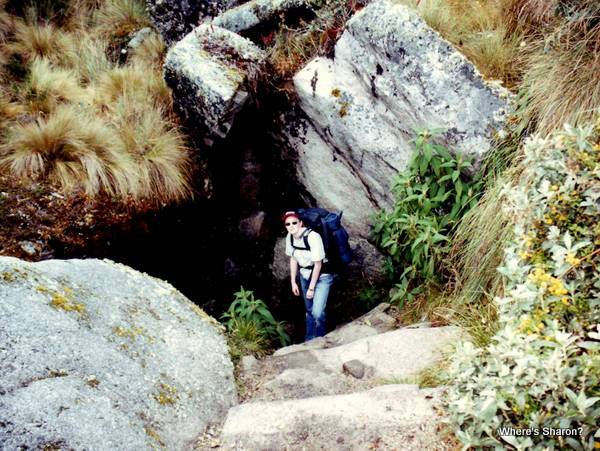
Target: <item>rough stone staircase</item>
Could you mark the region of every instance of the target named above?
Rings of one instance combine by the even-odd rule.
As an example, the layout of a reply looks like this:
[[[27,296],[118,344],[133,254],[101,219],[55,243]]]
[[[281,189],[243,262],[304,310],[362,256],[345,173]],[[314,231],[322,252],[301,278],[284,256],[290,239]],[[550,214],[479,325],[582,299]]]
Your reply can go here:
[[[419,389],[417,385],[402,382],[436,363],[442,356],[442,350],[459,337],[459,329],[455,327],[430,327],[427,323],[398,328],[394,317],[388,314],[389,304],[381,304],[371,312],[321,338],[279,349],[273,355],[259,361],[251,357],[243,358],[240,378],[245,390],[241,395],[241,404],[230,409],[220,433],[209,431],[198,445],[198,449],[247,450],[361,450],[377,449],[420,450],[448,449],[440,433],[439,389]]]

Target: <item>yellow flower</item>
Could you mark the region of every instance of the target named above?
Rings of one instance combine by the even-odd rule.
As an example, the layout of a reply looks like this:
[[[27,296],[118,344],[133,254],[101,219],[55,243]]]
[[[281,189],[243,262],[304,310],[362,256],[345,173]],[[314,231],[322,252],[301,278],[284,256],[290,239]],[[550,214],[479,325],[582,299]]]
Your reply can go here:
[[[559,300],[565,305],[568,305],[569,304],[569,300],[571,300],[567,297],[563,297]]]
[[[519,255],[523,260],[527,259],[530,255],[530,253],[526,251],[521,251],[520,250]]]
[[[548,224],[552,224],[553,222],[554,221],[550,218],[548,216],[545,220],[545,223]]]
[[[581,261],[580,259],[575,257],[573,254],[569,253],[568,255],[567,253],[566,259],[565,257],[566,262],[573,266],[577,266]]]
[[[600,143],[597,143],[591,148],[595,151],[600,151]]]
[[[561,296],[567,294],[568,292],[564,287],[562,283],[559,279],[555,278],[550,278],[553,280],[551,280],[549,289],[550,293],[554,295]]]

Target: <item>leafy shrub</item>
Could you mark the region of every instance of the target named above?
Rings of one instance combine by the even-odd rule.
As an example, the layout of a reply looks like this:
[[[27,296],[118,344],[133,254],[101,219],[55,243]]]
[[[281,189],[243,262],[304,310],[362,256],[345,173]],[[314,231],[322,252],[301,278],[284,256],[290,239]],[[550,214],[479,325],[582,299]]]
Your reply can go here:
[[[375,243],[387,254],[388,260],[387,269],[392,279],[397,282],[391,301],[402,303],[405,297],[410,300],[422,289],[418,285],[424,281],[435,282],[439,280],[438,274],[439,264],[449,250],[449,234],[456,221],[477,202],[481,184],[479,176],[470,174],[472,167],[469,158],[459,154],[454,156],[442,146],[431,142],[431,134],[426,129],[419,132],[415,140],[416,150],[407,169],[400,174],[394,184],[393,191],[396,201],[393,211],[382,211],[377,215],[372,232]]]
[[[566,126],[564,131],[544,139],[535,137],[528,140],[524,148],[526,169],[517,184],[507,191],[508,210],[515,224],[512,241],[506,249],[504,263],[499,269],[507,279],[506,297],[497,299],[500,329],[487,348],[478,349],[468,342],[460,345],[449,369],[455,382],[448,395],[447,406],[458,437],[466,447],[494,446],[500,448],[508,444],[520,449],[597,449],[597,420],[600,416],[600,230],[598,223],[600,212],[600,123],[595,127],[574,128]],[[500,427],[533,428],[540,435],[524,436],[500,436]],[[542,435],[543,428],[570,428],[578,432],[573,436]]]
[[[230,342],[237,344],[232,349],[245,350],[253,354],[263,354],[276,338],[282,346],[288,345],[291,341],[284,329],[284,322],[276,322],[265,303],[259,299],[255,299],[253,292],[240,287],[240,291],[234,293],[234,300],[227,311],[220,317],[224,321],[230,336]]]

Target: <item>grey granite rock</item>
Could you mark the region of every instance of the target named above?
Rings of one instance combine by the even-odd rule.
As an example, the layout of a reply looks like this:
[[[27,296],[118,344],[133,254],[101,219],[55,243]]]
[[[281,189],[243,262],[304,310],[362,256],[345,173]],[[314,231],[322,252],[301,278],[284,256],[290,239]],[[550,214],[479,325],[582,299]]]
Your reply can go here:
[[[167,283],[106,260],[50,260],[37,263],[27,263],[11,257],[0,257],[0,439],[3,449],[40,449],[51,446],[55,449],[122,450],[159,448],[186,449],[210,424],[219,422],[237,401],[232,365],[224,338],[217,323]]]
[[[154,33],[151,28],[146,27],[137,31],[129,42],[127,46],[130,49],[136,49],[147,39]]]
[[[335,47],[335,59],[317,57],[294,76],[294,83],[302,108],[308,119],[307,123],[294,123],[295,129],[291,138],[298,178],[319,204],[342,209],[349,228],[357,231],[364,239],[368,236],[370,217],[378,209],[391,207],[393,200],[391,185],[398,172],[405,168],[414,151],[412,141],[418,128],[443,129],[440,141],[452,151],[459,151],[480,160],[490,148],[494,133],[503,127],[510,110],[509,92],[494,83],[486,82],[469,61],[434,31],[411,9],[391,0],[377,0],[353,16]]]
[[[229,8],[236,4],[238,0],[146,0],[147,9],[154,24],[161,34],[165,42],[170,45],[182,38],[202,21],[212,17]]]
[[[212,144],[212,139],[225,137],[232,126],[236,113],[241,109],[248,99],[250,91],[260,73],[265,60],[265,53],[248,40],[227,30],[208,24],[203,24],[192,31],[168,51],[164,64],[165,80],[172,89],[176,107],[190,124],[197,124],[206,134],[206,144]]]
[[[308,0],[252,0],[225,11],[213,19],[213,24],[232,31],[237,32],[244,31],[270,20],[276,15],[283,14],[288,10],[304,6],[309,7],[311,2]]]

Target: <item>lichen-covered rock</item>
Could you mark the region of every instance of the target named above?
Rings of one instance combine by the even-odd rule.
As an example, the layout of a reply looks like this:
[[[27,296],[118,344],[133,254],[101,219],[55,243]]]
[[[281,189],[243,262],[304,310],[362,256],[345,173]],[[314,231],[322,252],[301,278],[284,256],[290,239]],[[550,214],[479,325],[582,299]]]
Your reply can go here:
[[[509,111],[508,91],[484,81],[472,64],[434,31],[412,10],[391,0],[381,0],[371,3],[351,19],[336,46],[334,59],[319,57],[312,61],[294,77],[294,85],[311,126],[297,126],[295,139],[298,178],[318,202],[342,208],[348,224],[366,236],[370,214],[379,209],[392,206],[393,197],[390,189],[397,172],[405,168],[412,155],[414,147],[410,141],[415,135],[414,130],[422,127],[444,129],[441,140],[451,151],[460,151],[480,159],[490,148],[494,132],[502,128]]]
[[[262,23],[270,20],[277,15],[282,14],[291,9],[303,7],[310,7],[310,0],[251,0],[240,5],[234,8],[228,9],[213,19],[213,24],[234,32],[238,32],[250,29]]]
[[[166,57],[164,69],[166,83],[172,88],[176,107],[190,124],[198,124],[206,133],[206,144],[212,144],[212,140],[217,137],[225,138],[231,127],[236,114],[248,100],[250,90],[259,75],[265,59],[265,53],[250,41],[236,34],[213,25],[203,24],[192,31],[170,49]]]
[[[229,8],[236,4],[238,0],[146,0],[147,9],[154,24],[161,34],[165,42],[170,45],[182,38],[201,22],[203,19],[212,17]]]
[[[220,422],[236,399],[233,370],[224,338],[217,323],[167,283],[106,260],[51,260],[38,263],[27,263],[11,257],[0,257],[0,439],[3,449],[51,449],[125,450],[158,448],[186,449],[210,424]]]

